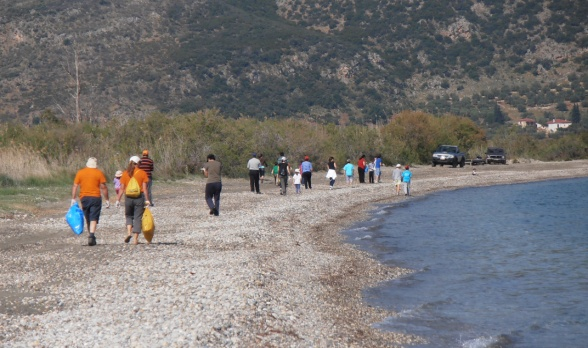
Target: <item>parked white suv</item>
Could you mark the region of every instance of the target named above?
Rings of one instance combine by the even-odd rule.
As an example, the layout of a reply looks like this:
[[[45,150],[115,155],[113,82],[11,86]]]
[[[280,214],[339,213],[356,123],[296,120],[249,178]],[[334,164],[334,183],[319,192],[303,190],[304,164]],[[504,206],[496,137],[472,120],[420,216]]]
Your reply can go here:
[[[432,156],[432,166],[434,167],[438,164],[442,166],[445,164],[451,165],[455,168],[458,164],[460,167],[464,167],[465,163],[465,154],[459,151],[458,146],[450,145],[440,145],[435,151]]]

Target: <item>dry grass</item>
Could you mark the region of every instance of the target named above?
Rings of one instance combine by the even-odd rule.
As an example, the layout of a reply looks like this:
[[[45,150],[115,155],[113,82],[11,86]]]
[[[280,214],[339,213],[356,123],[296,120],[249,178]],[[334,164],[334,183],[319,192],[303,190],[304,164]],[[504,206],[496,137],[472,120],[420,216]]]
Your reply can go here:
[[[10,178],[14,180],[19,181],[32,177],[37,178],[49,178],[51,175],[51,167],[43,157],[36,151],[22,147],[11,147],[7,148],[0,148],[0,174]]]

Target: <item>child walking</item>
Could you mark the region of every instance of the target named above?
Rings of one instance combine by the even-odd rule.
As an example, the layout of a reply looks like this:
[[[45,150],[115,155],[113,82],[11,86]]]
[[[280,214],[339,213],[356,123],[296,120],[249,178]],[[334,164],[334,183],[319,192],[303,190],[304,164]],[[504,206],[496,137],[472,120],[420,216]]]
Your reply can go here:
[[[277,186],[281,185],[280,184],[278,175],[278,171],[279,167],[278,166],[278,162],[275,162],[273,167],[272,172],[274,179],[274,184]]]
[[[295,186],[296,192],[296,194],[300,194],[301,192],[301,184],[302,176],[300,173],[300,169],[296,168],[298,169],[295,169],[295,173],[293,176],[293,181]]]
[[[122,172],[121,170],[117,170],[116,172],[113,180],[115,192],[116,192],[117,195],[117,197],[121,187],[120,178],[121,178],[123,173]]]
[[[354,167],[350,160],[351,159],[347,159],[347,162],[343,169],[346,175],[346,181],[349,187],[350,186],[353,184],[353,179]]]

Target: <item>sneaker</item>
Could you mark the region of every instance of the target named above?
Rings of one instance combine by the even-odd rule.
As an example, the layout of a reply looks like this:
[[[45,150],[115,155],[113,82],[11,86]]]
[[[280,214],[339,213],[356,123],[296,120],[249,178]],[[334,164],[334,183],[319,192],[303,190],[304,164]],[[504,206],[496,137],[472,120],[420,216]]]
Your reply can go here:
[[[95,236],[92,236],[88,237],[88,245],[91,246],[95,246],[96,244],[96,240]]]
[[[219,211],[215,208],[214,207],[213,212],[214,216],[219,216]]]

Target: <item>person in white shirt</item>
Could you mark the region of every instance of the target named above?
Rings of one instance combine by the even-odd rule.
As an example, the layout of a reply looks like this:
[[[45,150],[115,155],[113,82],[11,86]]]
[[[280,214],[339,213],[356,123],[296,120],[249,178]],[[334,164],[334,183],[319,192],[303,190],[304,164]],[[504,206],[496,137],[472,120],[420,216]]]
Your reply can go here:
[[[260,189],[260,176],[259,171],[261,164],[260,160],[257,158],[257,154],[253,152],[252,157],[248,162],[247,167],[249,170],[250,184],[251,192],[258,193],[256,194],[261,194]]]
[[[297,194],[301,193],[301,182],[302,176],[300,173],[300,169],[295,169],[295,173],[293,176],[293,181],[296,191]]]
[[[401,188],[402,184],[402,175],[401,164],[397,164],[395,169],[393,170],[392,175],[393,182],[395,186],[396,190],[396,195],[399,195],[400,193]]]

